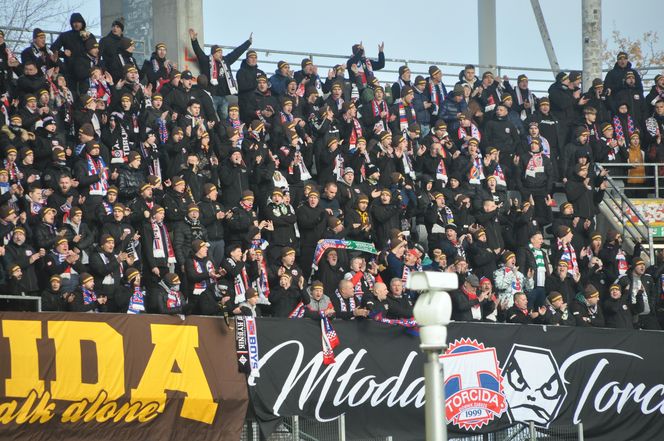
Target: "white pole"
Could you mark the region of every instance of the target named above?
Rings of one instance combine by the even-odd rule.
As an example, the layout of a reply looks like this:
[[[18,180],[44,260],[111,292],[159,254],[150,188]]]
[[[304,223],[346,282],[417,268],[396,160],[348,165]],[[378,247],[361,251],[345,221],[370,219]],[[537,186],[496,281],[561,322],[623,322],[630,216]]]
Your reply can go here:
[[[425,350],[426,358],[424,369],[425,379],[425,393],[426,441],[447,441],[447,428],[445,416],[443,370],[443,366],[440,360],[440,351],[436,350]]]

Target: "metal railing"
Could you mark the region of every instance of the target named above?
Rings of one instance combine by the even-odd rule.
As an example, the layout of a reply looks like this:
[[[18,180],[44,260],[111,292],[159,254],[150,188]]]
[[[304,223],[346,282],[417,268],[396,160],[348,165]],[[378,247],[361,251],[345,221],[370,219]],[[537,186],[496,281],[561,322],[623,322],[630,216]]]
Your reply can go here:
[[[384,69],[375,72],[376,76],[381,82],[390,85],[398,78],[398,68],[403,65],[410,66],[413,81],[418,74],[428,78],[428,68],[432,65],[438,66],[444,74],[443,81],[450,92],[458,78],[459,72],[469,63],[459,63],[436,60],[424,60],[409,58],[401,58],[385,57],[386,64]],[[350,55],[297,51],[266,48],[252,48],[260,55],[259,64],[277,65],[280,60],[287,61],[294,70],[298,70],[303,57],[310,58],[320,68],[325,69],[325,72],[318,72],[322,79],[326,76],[327,70],[338,64],[345,65]],[[511,81],[512,86],[516,87],[516,77],[521,74],[526,74],[529,79],[529,86],[531,91],[536,94],[548,94],[548,87],[553,83],[555,75],[550,68],[501,65],[482,65],[476,64],[476,75],[481,78],[482,71],[491,70],[497,78],[507,74]],[[646,70],[664,70],[664,66],[648,66]],[[230,45],[219,45],[223,48],[231,50],[237,47]],[[372,58],[378,57],[376,53],[369,51],[368,55]],[[577,70],[581,71],[581,69],[561,69],[564,71]],[[203,47],[210,48],[212,44],[205,44]],[[603,72],[607,72],[611,69],[603,69]],[[272,74],[264,69],[268,75]]]
[[[608,170],[613,178],[622,182],[624,191],[643,194],[643,197],[649,197],[652,193],[656,198],[660,196],[660,187],[664,182],[660,183],[660,179],[664,180],[664,169],[660,170],[664,165],[660,163],[651,163],[645,162],[643,163],[603,163],[599,165]],[[630,176],[626,173],[629,169],[636,166],[643,166],[645,170],[643,184],[633,184],[629,183],[628,179],[633,178],[640,178],[635,176]]]
[[[42,312],[42,300],[41,296],[33,296],[25,295],[27,296],[17,295],[0,295],[0,301],[4,300],[7,301],[34,301],[36,306],[36,312]]]
[[[0,29],[4,30],[5,34],[5,41],[7,45],[12,47],[18,57],[20,51],[31,44],[32,40],[32,29],[28,29],[10,26],[0,26]],[[136,46],[134,53],[137,56],[144,57],[147,55],[146,51],[145,42],[142,40],[134,39]],[[63,31],[45,30],[41,29],[47,36],[47,46],[50,46],[58,37]],[[98,41],[104,35],[96,35]],[[18,32],[18,38],[16,35]]]
[[[345,415],[341,416],[333,421],[323,423],[314,419],[295,416],[284,418],[282,422],[266,441],[402,441],[397,437],[388,436],[361,440],[347,436],[345,429]],[[584,441],[584,431],[582,422],[576,425],[559,425],[544,429],[538,428],[531,422],[530,424],[516,423],[492,432],[480,434],[458,434],[450,433],[447,438],[451,441],[527,441],[543,439],[561,441]],[[244,424],[241,441],[259,441],[259,429],[256,421],[248,420]]]
[[[648,255],[651,263],[655,263],[654,252],[653,233],[649,223],[624,192],[624,183],[616,176],[611,174],[606,177],[609,186],[605,192],[603,203],[613,217],[617,224],[622,226],[622,234],[624,238],[629,238],[635,244],[647,244],[648,248]],[[596,168],[598,172],[609,166],[620,166],[628,165],[632,166],[635,164],[596,164]],[[635,216],[639,220],[635,224],[631,215]]]

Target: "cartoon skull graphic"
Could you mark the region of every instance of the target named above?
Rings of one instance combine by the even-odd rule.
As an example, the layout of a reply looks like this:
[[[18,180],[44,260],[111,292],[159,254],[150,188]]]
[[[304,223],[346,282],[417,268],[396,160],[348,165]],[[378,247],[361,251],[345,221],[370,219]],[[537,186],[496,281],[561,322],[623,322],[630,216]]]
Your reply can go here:
[[[537,427],[547,428],[556,417],[567,394],[564,382],[559,372],[559,367],[550,350],[543,348],[514,344],[506,360],[502,371],[505,394],[508,404],[508,414],[511,422],[526,422],[533,421]]]

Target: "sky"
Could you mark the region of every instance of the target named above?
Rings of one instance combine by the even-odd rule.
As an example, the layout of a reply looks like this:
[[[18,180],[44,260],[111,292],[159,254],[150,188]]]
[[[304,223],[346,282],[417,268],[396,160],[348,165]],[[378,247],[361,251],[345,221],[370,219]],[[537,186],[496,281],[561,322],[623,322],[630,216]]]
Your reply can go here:
[[[204,6],[205,44],[238,45],[254,32],[254,47],[339,54],[349,54],[351,45],[362,40],[369,56],[377,56],[377,45],[384,40],[386,57],[447,61],[466,64],[478,62],[477,7],[484,0],[439,0],[434,8],[427,3],[390,0],[379,2],[363,2],[347,0],[336,0],[332,2],[313,2],[309,0],[291,0],[285,3],[257,1],[257,11],[248,10],[247,2],[203,0]],[[549,68],[549,64],[529,0],[497,0],[497,63],[503,65]],[[564,69],[578,69],[582,68],[581,33],[581,0],[539,0],[543,11],[560,66]],[[612,30],[618,30],[625,36],[638,39],[645,31],[660,30],[662,40],[656,45],[659,50],[664,50],[664,30],[661,26],[661,14],[648,13],[661,10],[661,0],[602,0],[602,30],[604,39],[610,38]],[[99,17],[99,4],[86,1],[80,11],[87,17]]]

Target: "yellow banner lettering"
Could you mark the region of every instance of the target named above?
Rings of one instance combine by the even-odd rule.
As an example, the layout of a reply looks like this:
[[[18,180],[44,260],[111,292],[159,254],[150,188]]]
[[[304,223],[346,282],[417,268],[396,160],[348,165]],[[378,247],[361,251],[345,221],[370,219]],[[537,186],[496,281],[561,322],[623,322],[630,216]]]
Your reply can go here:
[[[39,378],[39,361],[36,341],[42,337],[42,325],[40,321],[17,320],[2,320],[2,330],[3,336],[9,339],[11,377],[5,380],[5,396],[10,397],[27,397],[33,389],[40,396],[44,391],[44,381]]]
[[[124,394],[124,352],[122,336],[107,323],[99,322],[48,321],[48,335],[55,341],[56,357],[56,379],[51,384],[51,392],[53,399],[70,401],[93,400],[99,395],[101,391],[105,391],[109,400],[116,400]],[[82,376],[82,364],[81,341],[92,341],[96,346],[97,368],[97,383],[84,383]]]
[[[196,350],[199,344],[198,337],[198,328],[194,326],[151,324],[152,342],[155,347],[137,388],[131,390],[132,402],[159,402],[159,411],[163,412],[166,401],[166,390],[179,391],[186,394],[183,403],[180,416],[209,424],[213,422],[218,405],[214,401]],[[179,372],[171,372],[175,362],[179,366]]]

